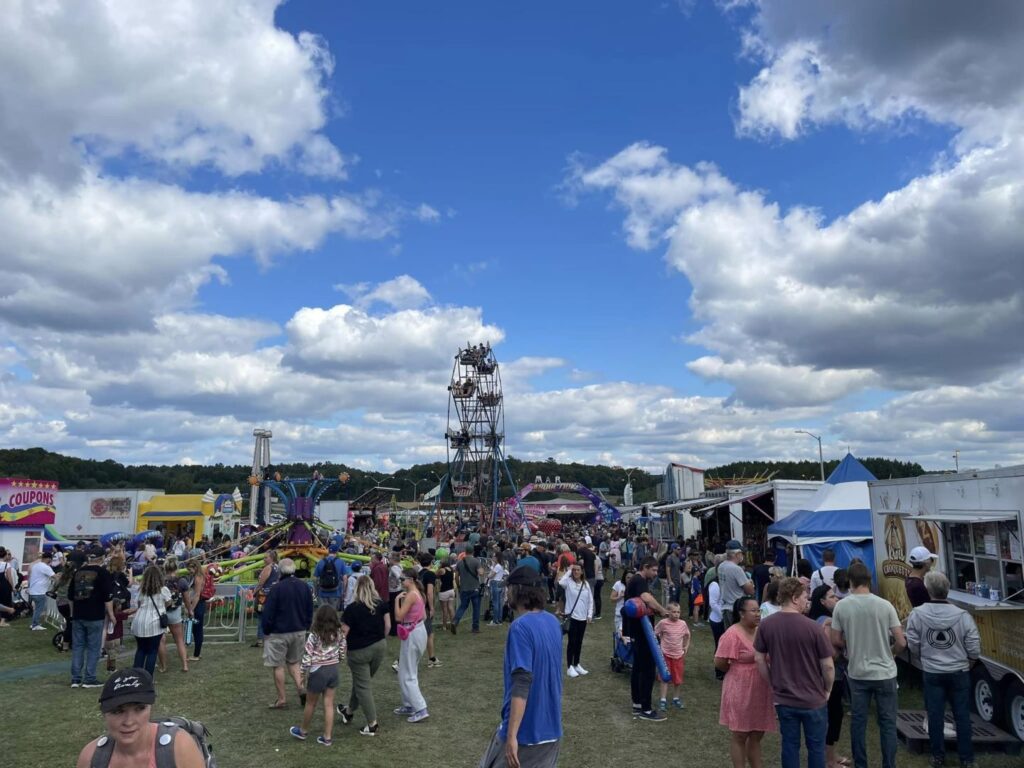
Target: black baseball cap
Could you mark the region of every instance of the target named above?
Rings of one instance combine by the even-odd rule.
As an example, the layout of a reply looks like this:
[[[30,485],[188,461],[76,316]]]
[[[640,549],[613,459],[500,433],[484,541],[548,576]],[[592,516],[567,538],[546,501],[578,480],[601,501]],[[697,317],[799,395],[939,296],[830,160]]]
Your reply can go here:
[[[105,556],[106,552],[102,546],[94,544],[88,548],[86,553],[90,559],[100,558]]]
[[[137,668],[130,668],[116,671],[105,682],[99,700],[101,712],[108,713],[125,704],[145,704],[150,705],[154,703],[156,695],[152,677],[146,670]]]
[[[509,576],[506,583],[512,586],[518,586],[539,587],[543,584],[540,575],[537,570],[529,565],[520,565],[513,570]]]

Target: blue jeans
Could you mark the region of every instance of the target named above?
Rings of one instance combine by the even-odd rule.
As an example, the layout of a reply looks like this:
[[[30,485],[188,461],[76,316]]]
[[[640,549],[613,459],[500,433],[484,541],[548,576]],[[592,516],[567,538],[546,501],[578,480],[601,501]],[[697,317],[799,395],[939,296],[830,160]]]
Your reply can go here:
[[[48,597],[45,594],[41,595],[29,595],[33,608],[33,613],[31,626],[40,626],[45,615]]]
[[[950,703],[957,730],[957,747],[960,764],[971,763],[975,760],[971,738],[971,724],[969,707],[971,683],[969,671],[947,673],[923,673],[924,698],[928,716],[928,724],[931,752],[934,758],[945,759],[945,748],[943,731],[946,703]]]
[[[807,764],[808,768],[825,768],[825,744],[828,720],[827,705],[814,710],[780,705],[775,705],[779,722],[781,742],[781,768],[800,768],[801,726],[808,753]]]
[[[480,614],[481,598],[479,590],[475,590],[468,592],[459,592],[460,604],[454,617],[454,624],[458,625],[468,606],[472,603],[472,630],[479,630],[479,620]]]
[[[137,648],[134,656],[133,667],[145,669],[151,676],[155,674],[155,667],[159,648],[162,635],[147,637],[136,637]]]
[[[503,582],[492,582],[490,585],[490,602],[492,614],[492,623],[502,623],[503,619],[505,586]]]
[[[72,623],[72,654],[71,675],[72,683],[97,683],[96,670],[100,655],[103,639],[104,620],[87,620],[75,619]],[[84,663],[84,680],[83,677],[83,661]]]
[[[898,703],[898,687],[896,678],[881,680],[858,680],[851,677],[848,681],[851,697],[851,746],[855,768],[867,768],[868,762],[866,743],[866,734],[868,715],[871,698],[875,699],[880,736],[882,759],[882,768],[896,768],[897,739],[896,722]]]

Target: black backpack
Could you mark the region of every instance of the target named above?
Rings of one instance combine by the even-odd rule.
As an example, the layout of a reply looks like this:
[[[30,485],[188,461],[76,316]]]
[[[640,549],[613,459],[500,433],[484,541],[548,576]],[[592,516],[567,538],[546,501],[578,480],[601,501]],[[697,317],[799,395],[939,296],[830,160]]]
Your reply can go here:
[[[337,589],[340,583],[336,565],[336,558],[330,555],[324,562],[324,568],[319,580],[320,590],[329,591]]]
[[[213,749],[209,742],[210,732],[201,722],[187,719],[183,717],[170,717],[158,721],[155,752],[157,768],[176,768],[173,745],[176,731],[183,730],[193,738],[200,750],[205,768],[218,768],[213,753]],[[90,768],[108,768],[115,744],[114,739],[108,736],[104,736],[99,739],[90,764]]]

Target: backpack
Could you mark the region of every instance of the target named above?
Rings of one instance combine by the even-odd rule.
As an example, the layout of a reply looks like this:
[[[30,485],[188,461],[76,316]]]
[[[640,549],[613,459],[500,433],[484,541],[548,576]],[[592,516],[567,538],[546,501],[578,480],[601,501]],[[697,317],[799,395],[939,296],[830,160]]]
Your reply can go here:
[[[323,591],[332,591],[338,589],[340,583],[337,568],[337,562],[335,556],[329,556],[324,561],[324,567],[319,580],[320,589]]]
[[[204,768],[217,768],[216,760],[213,754],[213,748],[209,742],[210,732],[201,722],[189,720],[183,717],[169,717],[158,722],[155,752],[157,768],[176,768],[173,745],[176,731],[183,730],[191,736],[199,748],[202,755]],[[115,744],[114,739],[108,736],[104,736],[99,739],[90,764],[90,768],[108,768]]]
[[[216,583],[208,567],[204,572],[204,582],[201,594],[201,599],[207,600],[215,596],[216,590]]]
[[[113,575],[113,580],[112,601],[119,602],[123,606],[128,606],[131,601],[131,592],[129,582],[127,576],[122,572]]]

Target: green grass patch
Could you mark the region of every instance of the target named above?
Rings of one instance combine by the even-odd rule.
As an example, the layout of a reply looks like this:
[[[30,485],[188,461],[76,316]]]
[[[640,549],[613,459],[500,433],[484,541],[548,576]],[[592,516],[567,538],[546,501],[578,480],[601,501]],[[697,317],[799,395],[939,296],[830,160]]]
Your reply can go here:
[[[328,749],[314,743],[322,727],[322,717],[314,718],[310,739],[302,743],[290,737],[287,728],[302,721],[297,697],[291,691],[287,710],[267,710],[275,696],[270,671],[263,667],[261,651],[246,644],[206,644],[202,658],[188,674],[181,674],[172,648],[167,673],[158,673],[156,714],[178,714],[205,722],[212,731],[215,751],[221,768],[246,768],[269,765],[285,768],[414,765],[426,768],[476,766],[497,725],[502,693],[502,656],[506,629],[482,626],[480,635],[470,635],[467,616],[458,636],[437,632],[437,653],[445,665],[431,670],[421,665],[420,682],[432,717],[414,726],[390,713],[400,704],[397,675],[386,665],[374,680],[382,728],[376,739],[356,735],[363,722],[361,714],[348,727],[335,722],[334,745]],[[713,679],[711,634],[707,628],[696,629],[684,685],[685,711],[670,711],[667,723],[634,722],[630,714],[629,675],[610,671],[612,621],[610,617],[590,625],[584,642],[583,665],[592,673],[580,679],[565,679],[563,706],[564,738],[560,762],[562,766],[624,766],[682,764],[729,768],[729,733],[718,724],[720,686]],[[14,768],[48,765],[72,765],[83,745],[104,731],[97,704],[99,690],[69,689],[70,656],[58,654],[50,644],[50,633],[30,632],[24,620],[0,632],[0,692],[8,727],[3,763]],[[6,680],[18,668],[58,661],[67,664],[63,672]],[[764,738],[765,766],[779,766],[779,740],[774,734]],[[1017,759],[999,754],[978,753],[980,768],[1002,768]],[[907,708],[924,709],[919,688],[903,686],[900,705]],[[927,756],[909,754],[901,745],[898,764],[911,768],[926,768]],[[873,724],[869,731],[870,765],[880,765],[877,732]],[[350,678],[343,666],[338,697],[347,700]],[[840,744],[842,754],[850,755],[848,717]],[[128,638],[120,664],[129,665],[135,644]],[[390,639],[391,659],[398,659],[398,641]],[[947,758],[955,764],[955,747]]]

